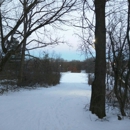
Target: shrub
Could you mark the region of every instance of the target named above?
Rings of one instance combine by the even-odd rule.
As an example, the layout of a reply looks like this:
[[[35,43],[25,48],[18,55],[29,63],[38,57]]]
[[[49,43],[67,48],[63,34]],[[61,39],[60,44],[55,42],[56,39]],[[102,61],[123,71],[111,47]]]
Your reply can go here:
[[[31,86],[35,84],[46,85],[44,84],[49,85],[55,85],[59,83],[60,79],[60,73],[58,69],[58,65],[56,65],[54,59],[53,62],[48,58],[44,58],[46,59],[33,59],[29,61],[25,61],[28,62],[26,65],[24,72],[23,82],[22,86]]]

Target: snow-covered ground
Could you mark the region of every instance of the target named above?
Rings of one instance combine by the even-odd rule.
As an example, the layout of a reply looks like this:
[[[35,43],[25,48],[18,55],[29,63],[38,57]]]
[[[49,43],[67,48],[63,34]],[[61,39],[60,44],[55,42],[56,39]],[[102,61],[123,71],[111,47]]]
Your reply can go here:
[[[93,115],[88,111],[85,110],[84,107],[88,108],[89,107],[85,104],[89,104],[91,92],[91,89],[89,85],[87,85],[87,75],[84,73],[62,73],[61,83],[58,85],[54,87],[46,88],[40,88],[33,90],[21,90],[17,92],[13,92],[5,93],[4,95],[0,96],[0,130],[130,130],[130,119],[126,118],[120,121],[117,118],[115,111],[109,111],[107,114],[106,120],[100,121],[102,120],[97,120],[98,118],[94,115]]]

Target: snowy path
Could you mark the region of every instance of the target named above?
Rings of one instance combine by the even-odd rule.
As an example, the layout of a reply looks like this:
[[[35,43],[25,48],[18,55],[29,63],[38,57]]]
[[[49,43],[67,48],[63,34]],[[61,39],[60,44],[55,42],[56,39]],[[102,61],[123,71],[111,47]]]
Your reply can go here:
[[[61,80],[61,84],[58,85],[54,87],[48,88],[41,88],[34,90],[28,91],[30,90],[22,90],[18,92],[14,92],[6,94],[2,96],[0,96],[0,130],[108,130],[107,125],[109,128],[109,130],[130,130],[130,125],[129,120],[127,120],[121,121],[120,125],[119,122],[116,118],[110,118],[112,119],[108,122],[94,121],[98,118],[95,116],[90,114],[90,112],[83,109],[84,108],[86,103],[89,102],[90,96],[91,93],[90,88],[87,84],[87,78],[85,73],[63,73]]]

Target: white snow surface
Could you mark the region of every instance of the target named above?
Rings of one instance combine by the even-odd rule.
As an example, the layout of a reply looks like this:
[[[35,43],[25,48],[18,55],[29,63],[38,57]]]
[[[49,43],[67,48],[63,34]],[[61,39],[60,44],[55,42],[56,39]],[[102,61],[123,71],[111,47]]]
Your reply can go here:
[[[40,88],[40,87],[34,90],[26,90],[26,89],[15,92],[10,92],[0,96],[0,130],[130,130],[130,119],[126,118],[120,121],[118,120],[116,115],[115,112],[111,111],[107,112],[106,120],[100,120],[94,115],[90,113],[92,112],[84,110],[84,107],[88,108],[90,107],[85,104],[89,105],[91,93],[91,88],[87,83],[87,75],[84,73],[62,73],[62,76],[60,84],[53,87],[45,88]]]

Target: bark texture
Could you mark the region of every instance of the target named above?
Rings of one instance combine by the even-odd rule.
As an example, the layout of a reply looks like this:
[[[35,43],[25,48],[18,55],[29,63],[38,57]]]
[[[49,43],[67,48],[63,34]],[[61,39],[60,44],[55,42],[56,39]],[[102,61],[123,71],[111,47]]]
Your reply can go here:
[[[92,91],[90,107],[90,111],[94,114],[95,114],[100,118],[102,118],[106,116],[105,109],[105,85],[106,67],[106,37],[105,20],[105,8],[106,0],[95,0],[95,12],[96,18],[95,35],[95,45],[96,51],[95,68],[95,78],[92,85]]]

